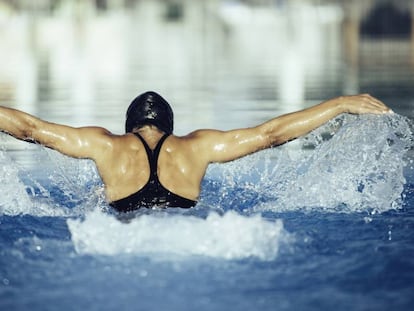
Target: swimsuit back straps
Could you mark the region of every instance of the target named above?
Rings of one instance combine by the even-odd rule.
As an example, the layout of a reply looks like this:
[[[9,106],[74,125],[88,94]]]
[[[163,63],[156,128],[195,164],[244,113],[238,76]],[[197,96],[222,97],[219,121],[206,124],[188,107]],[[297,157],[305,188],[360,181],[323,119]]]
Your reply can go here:
[[[144,146],[146,151],[149,163],[150,169],[150,180],[157,180],[159,183],[158,176],[158,160],[160,152],[162,145],[166,139],[169,135],[167,134],[163,135],[157,144],[154,150],[151,150],[149,146],[145,140],[138,133],[134,133],[136,137],[140,139]]]
[[[138,191],[122,199],[112,202],[110,205],[119,211],[125,212],[137,209],[141,207],[146,207],[151,208],[155,206],[162,207],[176,207],[189,208],[195,206],[197,202],[178,195],[165,188],[160,182],[158,178],[158,160],[161,148],[164,142],[169,135],[165,134],[158,142],[154,150],[151,150],[145,140],[138,134],[134,133],[142,142],[147,154],[150,170],[150,175],[147,183]]]

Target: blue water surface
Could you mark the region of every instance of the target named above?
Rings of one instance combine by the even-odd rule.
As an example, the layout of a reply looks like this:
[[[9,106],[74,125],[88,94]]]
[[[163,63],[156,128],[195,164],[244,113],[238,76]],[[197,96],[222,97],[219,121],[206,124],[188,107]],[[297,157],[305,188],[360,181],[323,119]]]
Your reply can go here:
[[[341,118],[292,145],[266,151],[232,163],[211,167],[205,178],[200,202],[193,210],[144,210],[126,217],[115,214],[102,199],[101,183],[92,164],[86,160],[73,160],[39,147],[29,151],[36,164],[29,167],[20,164],[7,149],[2,151],[2,165],[9,181],[1,185],[2,197],[0,223],[0,310],[317,310],[412,310],[414,306],[414,180],[412,160],[413,139],[406,119],[396,116],[388,118],[361,117]],[[357,164],[365,153],[374,155],[376,162],[366,158],[365,172]],[[361,129],[367,134],[376,133],[376,139],[359,143]],[[345,156],[351,161],[348,170],[334,171]],[[336,193],[329,189],[331,184],[344,186]],[[333,127],[336,132],[330,139],[322,139]],[[340,197],[352,188],[347,197]],[[302,185],[314,185],[306,190]],[[395,189],[389,193],[383,189]]]

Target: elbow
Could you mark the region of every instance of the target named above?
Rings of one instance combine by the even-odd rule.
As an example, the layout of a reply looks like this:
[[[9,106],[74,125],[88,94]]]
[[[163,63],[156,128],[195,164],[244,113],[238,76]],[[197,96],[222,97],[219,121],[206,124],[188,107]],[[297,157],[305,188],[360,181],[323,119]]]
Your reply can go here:
[[[34,140],[39,127],[39,123],[38,123],[36,118],[30,115],[20,111],[13,109],[9,108],[5,108],[0,111],[1,130],[9,135],[21,140],[28,140],[26,141]]]
[[[268,148],[276,146],[281,145],[288,141],[288,138],[283,135],[283,132],[279,126],[275,126],[271,127],[267,127],[263,129],[262,130],[262,135],[263,139],[265,142],[265,147]]]
[[[35,141],[36,133],[38,130],[38,129],[35,123],[28,120],[25,120],[18,125],[19,129],[21,129],[17,132],[18,134],[18,138],[26,141],[33,142]]]

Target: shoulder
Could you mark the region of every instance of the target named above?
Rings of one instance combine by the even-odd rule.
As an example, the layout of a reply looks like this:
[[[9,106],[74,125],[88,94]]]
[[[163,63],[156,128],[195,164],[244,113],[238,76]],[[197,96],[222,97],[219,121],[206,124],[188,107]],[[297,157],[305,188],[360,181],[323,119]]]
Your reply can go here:
[[[178,139],[182,141],[193,142],[200,142],[212,139],[225,133],[227,132],[218,130],[210,129],[200,129],[192,132],[184,136],[174,136]]]
[[[111,136],[115,135],[113,134],[108,130],[106,128],[95,126],[88,126],[84,127],[80,127],[76,129],[85,134],[95,135],[106,136]]]
[[[222,144],[223,140],[222,136],[225,132],[217,130],[207,129],[200,129],[189,133],[189,134],[182,136],[177,136],[173,135],[169,137],[166,141],[165,147],[171,151],[177,154],[183,154],[187,157],[195,157],[197,160],[197,162],[204,163],[210,163],[211,153],[217,146],[217,144]]]
[[[106,149],[116,148],[114,149],[124,148],[127,146],[134,145],[134,143],[139,144],[139,140],[132,134],[129,133],[125,134],[115,134],[106,129],[102,127],[90,126],[92,127],[83,127],[77,128],[78,132],[79,140],[83,141],[86,144],[92,145],[96,147],[100,145],[102,147]]]
[[[83,130],[88,131],[92,134],[94,138],[91,142],[90,146],[94,146],[94,158],[97,163],[102,163],[106,166],[113,161],[117,161],[124,162],[131,157],[131,155],[144,150],[143,146],[140,140],[135,137],[134,135],[129,133],[125,134],[115,134],[101,128],[92,128],[86,129]],[[109,167],[113,167],[111,164]]]
[[[213,139],[214,135],[215,137],[217,132],[218,134],[220,131],[205,129],[200,129],[202,130],[198,130],[194,131],[182,136],[172,135],[168,138],[166,142],[167,144],[178,145],[181,147],[190,146],[194,147],[194,146],[203,144],[203,143]]]
[[[117,135],[115,135],[105,128],[93,126],[88,126],[90,127],[80,127],[75,129],[76,133],[79,138],[79,140],[85,141],[85,142],[106,144],[109,143],[114,140]]]
[[[248,137],[257,135],[257,130],[254,128],[242,128],[240,129],[226,130],[206,129],[202,129],[194,131],[185,136],[181,137],[183,140],[198,144],[205,145],[216,145],[217,143],[221,143],[238,142],[247,138]]]
[[[197,154],[209,163],[214,162],[228,162],[264,148],[266,141],[258,128],[244,128],[227,131],[213,130],[197,130],[182,138],[188,141],[193,151],[197,151]]]

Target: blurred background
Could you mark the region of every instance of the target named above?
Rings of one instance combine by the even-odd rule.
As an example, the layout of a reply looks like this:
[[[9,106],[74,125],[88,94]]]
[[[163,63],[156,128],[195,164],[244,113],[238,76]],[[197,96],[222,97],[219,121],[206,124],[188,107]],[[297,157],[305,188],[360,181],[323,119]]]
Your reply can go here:
[[[176,133],[180,135],[197,128],[212,128],[227,129],[254,125],[277,115],[306,107],[334,96],[367,92],[382,99],[398,113],[414,118],[414,1],[408,0],[121,0],[0,0],[0,103],[32,113],[47,120],[75,126],[88,125],[101,125],[116,133],[123,133],[125,110],[135,96],[147,90],[159,91],[172,105],[176,115]]]

